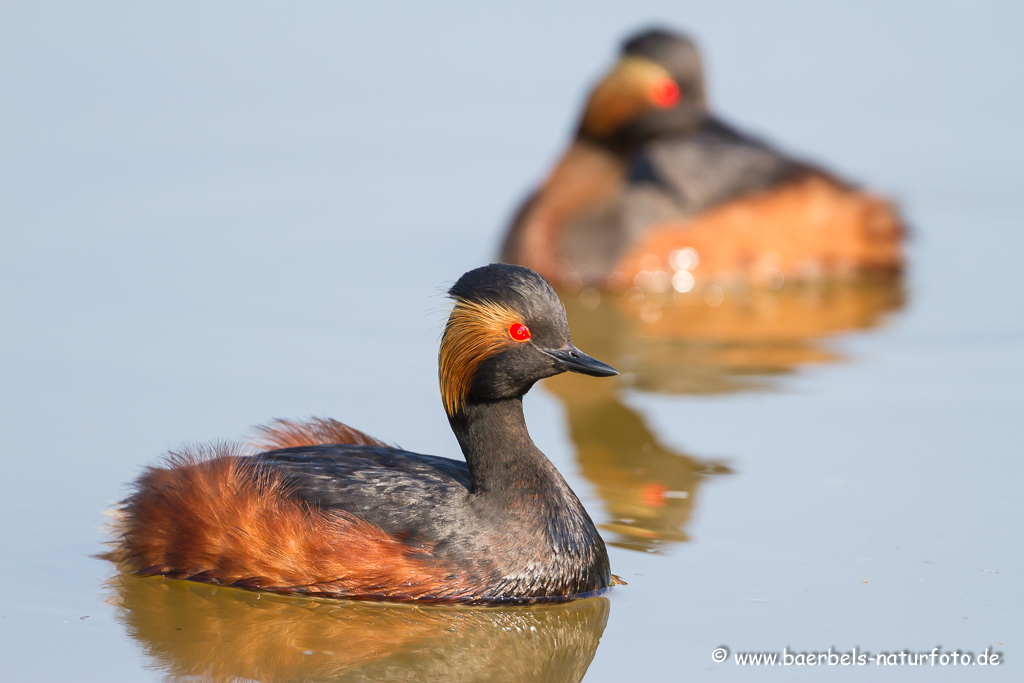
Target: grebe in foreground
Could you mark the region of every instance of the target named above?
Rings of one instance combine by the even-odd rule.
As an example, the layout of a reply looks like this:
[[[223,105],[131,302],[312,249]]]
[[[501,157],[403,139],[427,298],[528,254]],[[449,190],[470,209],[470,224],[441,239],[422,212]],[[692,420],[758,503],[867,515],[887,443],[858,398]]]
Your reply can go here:
[[[307,428],[289,423],[265,430],[271,444],[304,444],[246,456],[222,447],[207,454],[172,455],[165,467],[148,468],[121,510],[116,542],[108,557],[130,572],[267,590],[385,600],[490,603],[572,599],[609,587],[612,583],[606,547],[575,493],[530,438],[524,421],[522,397],[536,381],[567,371],[602,377],[618,374],[614,369],[582,353],[572,344],[562,304],[546,280],[527,267],[492,264],[465,273],[448,292],[455,302],[440,342],[439,373],[443,404],[467,462],[398,450],[335,422],[319,422]]]

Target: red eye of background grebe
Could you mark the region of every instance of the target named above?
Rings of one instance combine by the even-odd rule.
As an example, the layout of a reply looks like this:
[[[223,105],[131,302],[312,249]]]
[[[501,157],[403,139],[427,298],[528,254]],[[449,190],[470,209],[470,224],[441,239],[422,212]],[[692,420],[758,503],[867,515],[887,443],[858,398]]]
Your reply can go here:
[[[680,91],[678,86],[675,81],[669,78],[662,78],[655,83],[652,89],[652,96],[656,105],[660,107],[667,108],[675,105],[680,100]]]
[[[531,333],[527,327],[521,323],[513,323],[509,328],[509,333],[513,340],[520,342],[528,341],[531,337]]]

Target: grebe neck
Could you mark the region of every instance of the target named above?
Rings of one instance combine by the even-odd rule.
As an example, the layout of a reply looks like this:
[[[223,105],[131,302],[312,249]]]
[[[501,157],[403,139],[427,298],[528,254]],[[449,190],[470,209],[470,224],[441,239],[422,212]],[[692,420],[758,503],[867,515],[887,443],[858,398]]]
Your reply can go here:
[[[512,558],[503,568],[504,578],[525,581],[531,594],[557,594],[572,595],[597,590],[612,584],[606,547],[585,509],[555,467],[534,444],[526,428],[521,397],[496,401],[473,403],[468,401],[449,420],[465,455],[471,475],[473,505],[495,530],[495,547],[507,547]]]
[[[564,480],[544,454],[534,444],[526,427],[521,397],[484,402],[466,402],[456,414],[449,417],[450,424],[459,442],[469,468],[473,484],[473,493],[500,496],[505,493],[513,495],[526,489],[547,491],[554,494],[565,486]]]

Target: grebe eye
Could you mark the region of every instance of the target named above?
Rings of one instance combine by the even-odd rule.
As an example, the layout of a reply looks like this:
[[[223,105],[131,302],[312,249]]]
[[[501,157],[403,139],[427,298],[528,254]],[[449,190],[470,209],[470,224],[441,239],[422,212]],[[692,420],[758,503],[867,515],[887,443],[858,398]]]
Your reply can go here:
[[[531,338],[531,334],[528,328],[524,324],[516,322],[510,326],[508,331],[513,340],[517,342],[523,342],[527,341]]]
[[[670,78],[661,78],[653,85],[651,94],[654,102],[657,106],[664,108],[668,108],[673,106],[679,102],[680,98],[680,91],[678,86],[674,80]]]

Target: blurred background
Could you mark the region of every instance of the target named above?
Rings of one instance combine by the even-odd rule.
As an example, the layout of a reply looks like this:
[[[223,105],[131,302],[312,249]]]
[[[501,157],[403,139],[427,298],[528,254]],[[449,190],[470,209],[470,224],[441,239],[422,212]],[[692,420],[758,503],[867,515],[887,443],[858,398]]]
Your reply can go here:
[[[1001,650],[1007,662],[984,676],[1016,678],[1022,603],[1018,423],[1024,407],[1024,311],[1019,298],[1024,239],[1021,6],[1011,2],[657,3],[547,5],[247,3],[153,5],[9,3],[0,4],[0,423],[4,436],[0,506],[0,679],[134,681],[165,676],[273,680],[349,676],[475,679],[502,669],[514,680],[736,679],[746,670],[710,661],[713,647],[749,650]],[[446,305],[443,292],[462,272],[493,259],[511,213],[568,144],[583,99],[629,33],[654,24],[689,32],[702,47],[712,107],[729,121],[896,200],[912,229],[906,277],[894,289],[802,295],[785,289],[711,309],[666,303],[565,300],[577,344],[625,373],[602,388],[545,382],[525,400],[532,436],[570,481],[611,544],[613,571],[629,583],[606,599],[563,611],[438,612],[327,605],[316,615],[338,629],[309,626],[315,601],[262,601],[238,591],[116,579],[111,566],[90,556],[102,550],[104,515],[146,464],[184,443],[243,438],[268,419],[329,415],[410,450],[459,457],[438,398],[435,357]],[[233,629],[250,637],[267,662],[245,660],[235,643],[210,636]],[[357,632],[373,644],[367,661],[346,658]],[[754,669],[744,677],[792,680],[792,670]],[[521,665],[479,660],[487,648],[505,651]],[[503,632],[535,633],[527,648]],[[964,673],[936,667],[929,680]]]

